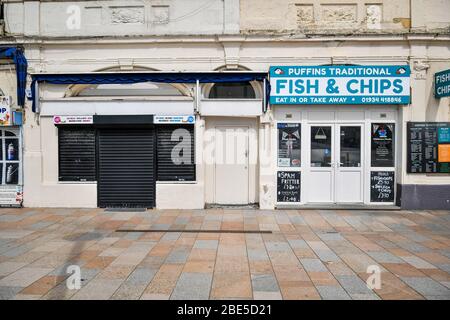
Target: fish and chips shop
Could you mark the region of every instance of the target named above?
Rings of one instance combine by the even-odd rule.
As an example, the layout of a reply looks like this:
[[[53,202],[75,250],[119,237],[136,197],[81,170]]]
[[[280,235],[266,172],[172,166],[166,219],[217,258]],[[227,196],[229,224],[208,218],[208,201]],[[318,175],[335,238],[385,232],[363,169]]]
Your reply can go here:
[[[410,67],[406,65],[370,66],[348,65],[330,65],[328,66],[271,66],[270,71],[270,104],[275,116],[277,148],[277,207],[294,206],[392,206],[396,204],[397,181],[399,174],[401,145],[399,140],[402,124],[399,117],[399,109],[408,107],[410,100]]]

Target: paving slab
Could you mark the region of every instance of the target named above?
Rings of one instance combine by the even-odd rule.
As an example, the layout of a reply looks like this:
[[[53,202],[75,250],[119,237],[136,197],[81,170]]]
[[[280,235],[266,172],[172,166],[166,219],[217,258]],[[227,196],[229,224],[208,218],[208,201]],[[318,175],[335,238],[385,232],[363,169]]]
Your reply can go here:
[[[79,209],[21,208],[14,215],[7,211],[0,211],[0,299],[249,299],[427,299],[450,300],[450,211],[288,210],[230,209],[184,210],[154,210],[150,212],[108,212],[96,209]],[[134,232],[114,232],[119,228],[160,230],[191,229],[232,229],[238,233]],[[368,265],[378,265],[381,271],[382,288],[372,291],[365,283]],[[68,289],[66,282],[68,276],[67,269],[71,264],[81,267],[81,289]],[[239,233],[247,230],[266,230],[272,233],[256,234]]]

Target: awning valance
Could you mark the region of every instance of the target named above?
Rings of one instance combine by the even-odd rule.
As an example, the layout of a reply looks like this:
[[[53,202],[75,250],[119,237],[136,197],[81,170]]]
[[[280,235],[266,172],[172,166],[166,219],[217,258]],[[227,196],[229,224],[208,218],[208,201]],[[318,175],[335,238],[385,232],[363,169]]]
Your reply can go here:
[[[229,83],[255,81],[262,81],[267,78],[267,73],[263,72],[233,72],[228,71],[224,72],[136,72],[124,73],[115,72],[76,74],[33,74],[31,86],[33,105],[33,112],[36,112],[36,98],[37,100],[36,85],[37,82],[43,82],[51,84],[63,84],[67,85],[74,84],[129,84],[145,82],[178,83],[210,83]]]
[[[17,83],[17,104],[20,106],[24,106],[25,99],[25,95],[27,72],[27,60],[23,54],[22,49],[14,47],[0,47],[0,59],[12,59],[15,63]]]

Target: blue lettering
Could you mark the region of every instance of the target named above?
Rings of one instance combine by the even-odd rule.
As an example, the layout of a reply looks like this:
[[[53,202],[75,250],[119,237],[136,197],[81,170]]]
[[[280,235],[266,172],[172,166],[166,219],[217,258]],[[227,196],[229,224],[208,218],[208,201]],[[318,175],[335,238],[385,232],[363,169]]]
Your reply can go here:
[[[390,81],[386,79],[382,79],[381,81],[380,79],[380,92],[383,93],[384,93],[385,90],[390,88],[391,86],[391,85]]]
[[[285,84],[287,83],[287,80],[277,80],[276,85],[276,93],[279,94],[281,89],[285,89],[286,88]]]
[[[394,87],[393,92],[397,94],[402,93],[403,89],[402,84],[402,80],[400,79],[396,79],[393,81],[393,85]]]
[[[307,81],[307,93],[309,94],[311,93],[311,89],[315,89],[314,92],[316,94],[318,93],[319,87],[319,83],[317,79],[316,81],[315,79],[314,84],[310,84],[312,83],[309,81]]]
[[[295,93],[299,94],[303,94],[305,90],[303,89],[305,89],[303,85],[304,81],[301,79],[297,79],[295,82],[295,88],[296,86]]]
[[[373,82],[372,79],[369,79],[367,84],[364,83],[364,80],[361,80],[360,87],[360,92],[362,93],[366,93],[365,90],[366,89],[368,89],[368,93],[372,93]]]
[[[353,84],[357,84],[359,82],[356,80],[351,80],[347,82],[347,91],[350,93],[354,94],[358,93],[358,90],[357,89],[353,89],[352,86]]]

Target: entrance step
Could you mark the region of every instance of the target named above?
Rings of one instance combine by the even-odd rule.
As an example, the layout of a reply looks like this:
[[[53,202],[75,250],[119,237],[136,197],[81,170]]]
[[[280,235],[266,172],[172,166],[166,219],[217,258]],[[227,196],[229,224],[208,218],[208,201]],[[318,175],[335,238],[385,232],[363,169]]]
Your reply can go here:
[[[237,205],[230,205],[212,204],[206,204],[205,207],[205,209],[233,209],[237,210],[242,209],[258,209],[258,204]]]
[[[388,211],[397,210],[401,210],[400,206],[390,205],[370,205],[348,204],[306,204],[304,205],[277,205],[276,209],[291,209],[300,210],[298,209],[307,210],[373,210]]]
[[[117,207],[113,207],[111,208],[105,208],[104,211],[107,212],[143,212],[147,211],[147,208],[135,208]]]

